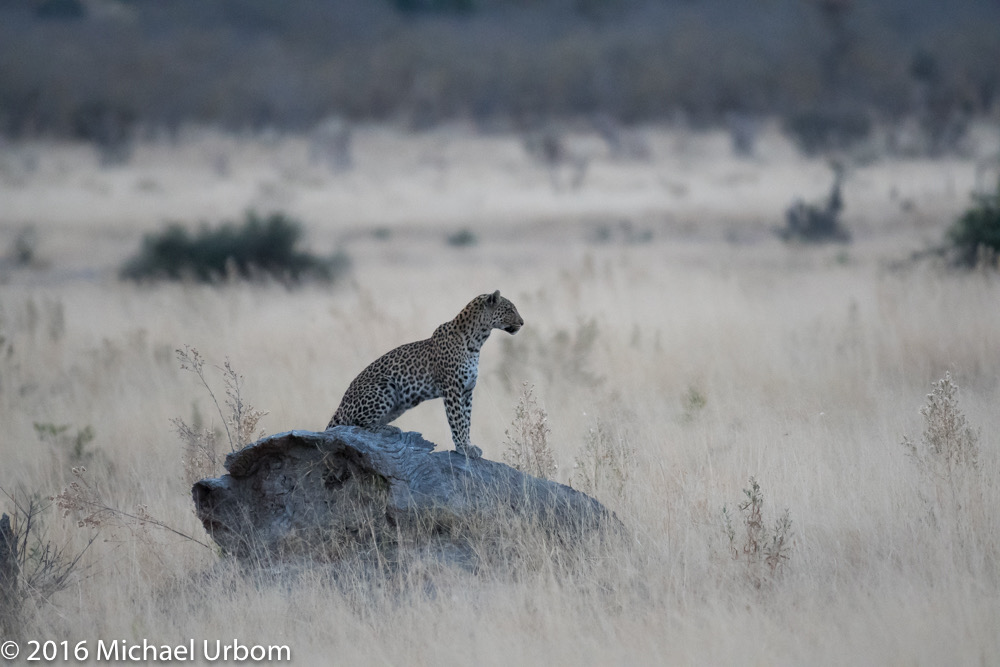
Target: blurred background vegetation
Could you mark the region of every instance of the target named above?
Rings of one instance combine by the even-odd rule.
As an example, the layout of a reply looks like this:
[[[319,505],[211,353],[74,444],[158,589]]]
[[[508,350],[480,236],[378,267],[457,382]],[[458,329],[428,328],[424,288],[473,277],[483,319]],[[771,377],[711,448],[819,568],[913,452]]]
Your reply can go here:
[[[754,0],[257,0],[1,0],[0,5],[0,132],[9,137],[46,135],[86,139],[105,144],[110,154],[138,131],[170,131],[189,121],[235,129],[308,129],[328,118],[403,121],[417,128],[456,118],[521,127],[549,118],[599,115],[624,123],[680,119],[694,126],[722,125],[755,115],[779,116],[806,152],[865,135],[871,123],[911,120],[922,130],[926,152],[948,151],[961,136],[968,118],[995,111],[1000,99],[1000,6],[995,0]]]

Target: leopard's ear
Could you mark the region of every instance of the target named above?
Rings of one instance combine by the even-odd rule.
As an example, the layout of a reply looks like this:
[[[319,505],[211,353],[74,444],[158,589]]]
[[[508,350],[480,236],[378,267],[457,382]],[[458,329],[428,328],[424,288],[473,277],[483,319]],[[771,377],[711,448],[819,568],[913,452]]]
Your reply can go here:
[[[495,306],[499,301],[500,296],[500,292],[501,291],[497,290],[487,297],[487,305],[491,306]]]

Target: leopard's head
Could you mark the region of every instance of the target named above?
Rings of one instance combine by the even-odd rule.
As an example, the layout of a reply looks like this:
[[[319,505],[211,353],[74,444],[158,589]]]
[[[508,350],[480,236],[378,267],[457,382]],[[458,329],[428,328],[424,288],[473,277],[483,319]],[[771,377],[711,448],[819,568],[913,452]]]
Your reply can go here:
[[[481,343],[488,337],[493,329],[500,329],[512,334],[516,333],[524,322],[513,303],[501,296],[498,290],[491,294],[484,294],[476,297],[462,310],[450,324],[458,331],[462,332]]]
[[[489,319],[490,327],[503,330],[510,334],[514,334],[523,326],[524,321],[511,301],[501,296],[499,290],[479,298],[485,298],[485,313]]]

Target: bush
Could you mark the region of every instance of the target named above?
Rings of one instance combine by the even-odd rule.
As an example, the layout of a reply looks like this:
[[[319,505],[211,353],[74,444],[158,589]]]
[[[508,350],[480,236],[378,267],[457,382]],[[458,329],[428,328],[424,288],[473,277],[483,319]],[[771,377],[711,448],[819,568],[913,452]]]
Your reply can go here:
[[[448,235],[446,239],[448,244],[455,247],[468,247],[476,245],[478,242],[478,236],[472,231],[467,228],[463,228],[453,233]]]
[[[94,534],[80,551],[71,551],[68,547],[48,540],[42,518],[51,505],[38,500],[38,496],[21,493],[10,494],[0,488],[0,495],[5,496],[12,506],[12,515],[0,512],[0,634],[6,638],[21,635],[29,628],[33,612],[46,604],[54,594],[70,586],[84,554],[97,538]]]
[[[515,417],[510,428],[505,431],[507,447],[502,456],[503,462],[522,472],[544,479],[553,479],[557,471],[554,453],[548,442],[549,428],[547,424],[547,413],[544,408],[539,406],[533,394],[534,387],[524,383],[515,411]]]
[[[974,205],[964,213],[947,231],[946,240],[951,247],[953,264],[971,268],[984,262],[995,264],[997,255],[1000,251],[1000,180],[998,180],[996,191],[990,194],[973,194]]]
[[[732,516],[725,505],[722,509],[723,527],[729,543],[729,550],[733,560],[743,560],[747,568],[748,581],[756,588],[760,589],[769,577],[773,578],[788,562],[791,550],[792,528],[790,512],[787,508],[775,521],[773,529],[769,530],[765,524],[763,509],[763,494],[756,480],[752,475],[749,479],[749,488],[742,489],[746,499],[739,504],[740,518],[739,524],[742,529],[742,536],[738,535]]]
[[[807,204],[801,201],[796,201],[786,210],[786,227],[777,230],[777,234],[785,241],[807,243],[846,242],[850,241],[850,234],[840,221],[840,213],[843,207],[841,191],[843,169],[834,165],[835,179],[827,200],[820,204]]]
[[[931,472],[931,476],[941,478],[950,477],[953,470],[963,468],[976,469],[978,465],[979,445],[979,433],[968,425],[965,415],[958,406],[958,388],[947,371],[944,378],[932,384],[933,390],[927,397],[927,404],[919,410],[925,421],[925,428],[919,446],[904,436],[902,444],[921,469]]]
[[[574,461],[570,485],[575,488],[593,496],[602,496],[606,499],[615,498],[621,500],[624,496],[629,483],[634,474],[636,463],[636,451],[632,443],[634,435],[628,422],[621,422],[614,424],[600,418],[593,427],[589,428],[585,442]]]
[[[213,230],[204,224],[196,234],[192,234],[179,224],[171,224],[162,233],[146,235],[140,254],[128,262],[121,271],[122,278],[135,280],[160,279],[213,282],[226,278],[257,279],[268,276],[296,284],[308,278],[330,281],[346,267],[347,259],[341,254],[325,259],[295,249],[303,233],[300,224],[280,213],[273,213],[264,218],[250,211],[241,227],[226,223]]]
[[[968,555],[986,547],[983,541],[984,527],[994,525],[990,505],[983,496],[984,481],[979,462],[981,432],[970,425],[959,406],[959,388],[953,381],[949,372],[943,378],[932,384],[932,393],[927,395],[927,403],[919,410],[924,422],[924,430],[918,443],[904,437],[901,443],[921,474],[916,493],[924,503],[927,510],[926,520],[937,530],[944,531],[947,540],[956,547],[952,553],[958,565],[968,564]]]

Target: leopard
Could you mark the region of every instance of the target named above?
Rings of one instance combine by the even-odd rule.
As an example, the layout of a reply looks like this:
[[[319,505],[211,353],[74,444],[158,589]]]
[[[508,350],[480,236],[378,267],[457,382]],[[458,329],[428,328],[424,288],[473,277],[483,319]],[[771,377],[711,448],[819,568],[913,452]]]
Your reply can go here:
[[[525,324],[515,305],[497,291],[475,297],[451,320],[437,327],[430,338],[402,345],[381,356],[364,369],[350,384],[326,429],[344,425],[373,429],[390,424],[408,410],[427,400],[443,398],[447,418],[456,452],[471,458],[482,457],[482,450],[470,443],[470,433],[473,391],[476,385],[481,348],[495,328],[513,335]]]

